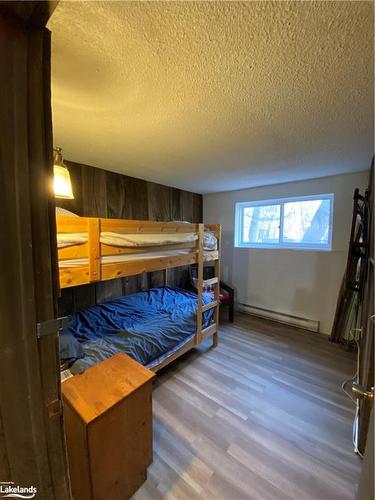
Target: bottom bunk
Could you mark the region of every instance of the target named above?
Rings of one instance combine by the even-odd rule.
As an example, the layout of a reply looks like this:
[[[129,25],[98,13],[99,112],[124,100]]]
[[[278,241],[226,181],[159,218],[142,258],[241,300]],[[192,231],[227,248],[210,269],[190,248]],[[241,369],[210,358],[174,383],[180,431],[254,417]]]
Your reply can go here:
[[[196,342],[197,294],[185,290],[163,286],[113,300],[70,315],[68,328],[60,334],[60,357],[63,371],[63,378],[83,372],[87,368],[119,352],[124,352],[143,365],[153,370],[157,370],[191,348]],[[213,309],[204,312],[202,316],[202,330],[211,334],[217,331],[212,325]],[[212,295],[204,293],[202,298],[203,306],[212,302]]]

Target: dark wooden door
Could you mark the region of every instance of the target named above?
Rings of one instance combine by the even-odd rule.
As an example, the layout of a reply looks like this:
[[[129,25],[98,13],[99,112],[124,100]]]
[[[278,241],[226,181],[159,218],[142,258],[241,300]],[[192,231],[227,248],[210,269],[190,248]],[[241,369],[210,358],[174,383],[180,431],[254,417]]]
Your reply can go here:
[[[60,408],[60,386],[58,364],[57,333],[37,339],[37,324],[54,318],[56,313],[55,280],[56,273],[54,253],[55,243],[54,201],[52,190],[52,139],[50,83],[50,33],[44,26],[50,6],[48,2],[41,6],[42,2],[6,2],[0,6],[0,96],[1,118],[0,145],[0,319],[0,481],[10,481],[21,487],[37,487],[37,498],[65,500],[70,497],[62,419]]]
[[[361,320],[362,330],[362,336],[360,356],[359,375],[359,384],[369,391],[374,387],[374,314],[375,307],[374,296],[374,161],[371,167],[369,190],[369,201],[371,218],[370,225],[370,245],[366,281],[364,291]],[[371,411],[373,404],[373,399],[366,397],[360,399],[358,430],[358,448],[362,455],[365,451]]]
[[[358,487],[358,490],[356,500],[374,500],[374,425],[373,410],[371,410],[370,414],[368,430],[367,443],[364,458],[362,465],[362,469]]]

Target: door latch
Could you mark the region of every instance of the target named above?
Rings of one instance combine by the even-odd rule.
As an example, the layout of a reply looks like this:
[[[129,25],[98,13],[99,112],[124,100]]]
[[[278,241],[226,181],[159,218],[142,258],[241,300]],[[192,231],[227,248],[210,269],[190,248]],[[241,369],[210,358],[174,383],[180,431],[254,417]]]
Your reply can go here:
[[[65,329],[68,325],[68,317],[67,316],[45,321],[43,322],[37,323],[36,328],[37,339],[47,335],[56,334],[61,331]]]
[[[374,387],[373,387],[369,390],[364,387],[364,386],[359,384],[353,381],[351,389],[353,393],[357,398],[361,399],[363,398],[374,399]]]

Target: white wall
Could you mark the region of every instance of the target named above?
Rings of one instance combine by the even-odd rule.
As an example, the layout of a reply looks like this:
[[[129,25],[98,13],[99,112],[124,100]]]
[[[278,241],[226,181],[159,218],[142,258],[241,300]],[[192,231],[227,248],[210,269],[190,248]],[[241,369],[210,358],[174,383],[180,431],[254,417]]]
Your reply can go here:
[[[368,182],[368,172],[357,173],[257,188],[203,195],[203,217],[205,223],[221,223],[223,232],[222,247],[222,279],[232,284],[236,288],[237,302],[297,316],[320,321],[320,330],[324,333],[330,333],[334,315],[339,286],[345,269],[352,214],[352,199],[354,188],[364,190]],[[235,201],[248,201],[327,193],[334,192],[333,243],[331,252],[278,249],[260,249],[234,248],[234,217]]]

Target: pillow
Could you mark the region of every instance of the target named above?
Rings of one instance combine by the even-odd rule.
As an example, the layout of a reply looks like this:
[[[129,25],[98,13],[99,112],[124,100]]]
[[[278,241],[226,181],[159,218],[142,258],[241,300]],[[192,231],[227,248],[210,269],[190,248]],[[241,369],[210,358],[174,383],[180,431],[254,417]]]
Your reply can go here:
[[[204,250],[213,251],[217,250],[217,239],[212,231],[205,230],[204,235],[204,240],[203,247],[204,245]]]
[[[68,210],[61,207],[57,207],[56,205],[56,215],[66,216],[70,216],[79,217],[78,215]]]

